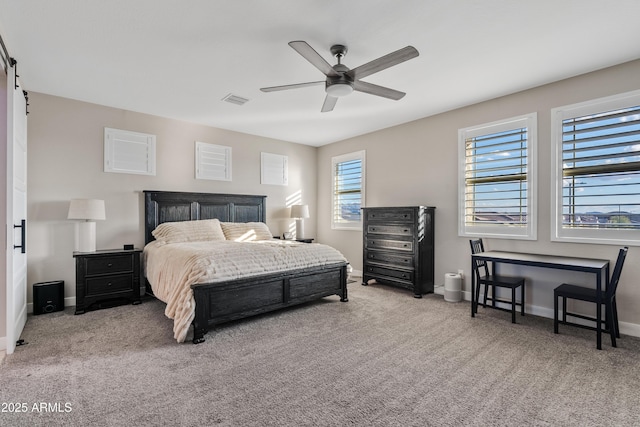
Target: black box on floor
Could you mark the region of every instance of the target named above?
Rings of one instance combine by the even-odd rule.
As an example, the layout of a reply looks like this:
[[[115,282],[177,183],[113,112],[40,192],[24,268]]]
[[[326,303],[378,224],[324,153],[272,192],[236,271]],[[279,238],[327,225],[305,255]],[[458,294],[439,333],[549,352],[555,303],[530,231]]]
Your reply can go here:
[[[64,281],[51,281],[47,282],[37,283],[33,285],[33,311],[36,315],[64,310]]]

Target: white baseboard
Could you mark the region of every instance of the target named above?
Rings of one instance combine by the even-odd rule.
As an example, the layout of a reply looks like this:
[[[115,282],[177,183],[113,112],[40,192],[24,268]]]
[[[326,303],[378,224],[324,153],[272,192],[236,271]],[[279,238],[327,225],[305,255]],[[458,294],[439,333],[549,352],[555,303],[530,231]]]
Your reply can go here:
[[[7,347],[6,344],[6,336],[2,337],[0,337],[0,352],[6,352]],[[0,357],[0,361],[2,358],[3,357]]]

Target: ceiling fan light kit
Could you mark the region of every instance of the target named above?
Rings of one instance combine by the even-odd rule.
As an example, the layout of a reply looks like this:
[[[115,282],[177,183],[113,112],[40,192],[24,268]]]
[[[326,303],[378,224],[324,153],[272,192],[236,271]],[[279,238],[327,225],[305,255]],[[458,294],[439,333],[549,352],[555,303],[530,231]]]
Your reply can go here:
[[[381,86],[361,81],[360,79],[388,68],[418,56],[418,52],[413,46],[408,46],[355,68],[350,69],[340,62],[347,52],[347,47],[343,45],[334,45],[329,49],[338,62],[333,67],[309,45],[303,41],[293,41],[288,44],[326,76],[325,85],[326,96],[321,111],[326,112],[332,111],[339,97],[350,95],[354,90],[395,100],[401,99],[405,93]],[[300,88],[321,84],[323,82],[308,82],[288,85],[260,88],[264,92],[268,92]]]

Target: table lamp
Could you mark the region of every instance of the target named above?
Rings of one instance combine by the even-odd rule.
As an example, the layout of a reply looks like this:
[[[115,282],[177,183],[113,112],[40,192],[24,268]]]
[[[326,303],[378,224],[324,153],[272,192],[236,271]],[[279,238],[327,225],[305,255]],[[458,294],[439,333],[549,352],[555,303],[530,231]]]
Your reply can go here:
[[[77,242],[77,250],[81,252],[96,252],[96,220],[105,220],[105,205],[104,200],[90,199],[72,199],[69,206],[68,219],[77,219],[85,221],[79,223],[79,230]]]
[[[308,218],[310,217],[309,213],[309,209],[308,205],[291,205],[291,217],[296,219],[296,238],[300,239],[305,237],[304,234],[304,218]]]

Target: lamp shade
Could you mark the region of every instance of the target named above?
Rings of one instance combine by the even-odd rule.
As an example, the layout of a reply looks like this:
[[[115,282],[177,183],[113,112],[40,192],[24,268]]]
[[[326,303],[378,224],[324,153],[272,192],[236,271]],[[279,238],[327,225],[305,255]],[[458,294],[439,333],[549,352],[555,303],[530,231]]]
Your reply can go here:
[[[70,202],[68,214],[68,219],[95,220],[106,220],[105,209],[105,205],[104,200],[90,199],[72,199]]]
[[[309,209],[308,205],[292,205],[291,208],[291,217],[294,218],[308,218],[310,217],[309,213]]]

